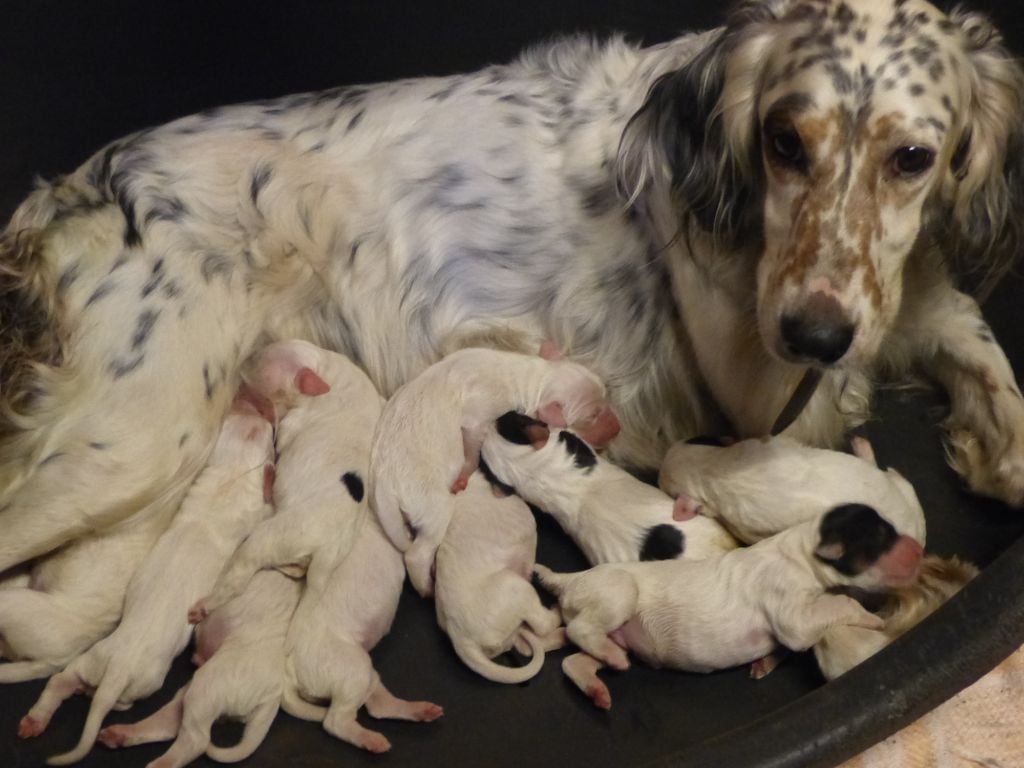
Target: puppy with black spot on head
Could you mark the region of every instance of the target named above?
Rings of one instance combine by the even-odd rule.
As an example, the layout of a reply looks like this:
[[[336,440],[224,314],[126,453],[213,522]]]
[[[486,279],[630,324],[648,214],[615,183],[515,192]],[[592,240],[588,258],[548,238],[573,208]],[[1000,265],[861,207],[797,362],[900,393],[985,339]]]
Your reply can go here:
[[[61,672],[51,677],[38,701],[20,723],[19,734],[22,738],[40,735],[61,703],[72,694],[95,690],[81,739],[73,750],[47,760],[52,765],[64,765],[82,759],[92,748],[104,717],[115,707],[123,709],[160,688],[174,658],[184,649],[193,631],[186,619],[187,606],[210,588],[227,559],[247,534],[271,512],[270,500],[274,457],[272,426],[247,402],[239,398],[222,425],[220,435],[206,466],[184,500],[169,528],[163,533],[128,586],[122,620],[116,630],[74,660]]]
[[[737,547],[736,541],[718,522],[706,516],[691,516],[685,522],[672,517],[677,505],[668,495],[602,458],[576,434],[568,430],[551,430],[543,423],[519,413],[509,412],[497,419],[496,428],[483,442],[481,467],[501,492],[514,492],[533,505],[552,515],[592,564],[677,558],[697,559],[721,554]]]
[[[659,472],[659,487],[676,499],[675,519],[686,519],[698,514],[720,520],[741,542],[754,543],[794,525],[810,520],[839,505],[854,503],[869,506],[888,522],[923,546],[926,536],[924,511],[911,484],[895,469],[880,470],[869,441],[856,436],[851,442],[852,454],[810,447],[783,436],[762,439],[749,439],[725,445],[714,442],[679,442],[670,448]]]
[[[435,604],[439,626],[449,635],[456,653],[466,665],[487,679],[502,683],[519,683],[533,678],[542,668],[546,651],[561,647],[565,643],[558,610],[545,608],[531,582],[537,543],[537,530],[532,514],[524,501],[516,496],[496,497],[480,473],[470,476],[466,490],[455,498],[455,511],[436,557]],[[532,658],[528,664],[517,668],[499,664],[492,660],[513,647]]]
[[[916,577],[922,554],[921,546],[863,505],[852,505],[831,510],[816,520],[805,522],[756,544],[703,560],[604,564],[576,574],[557,574],[542,566],[534,567],[542,584],[556,594],[566,623],[567,637],[583,651],[563,660],[563,670],[601,709],[611,706],[611,693],[595,673],[606,665],[624,671],[629,665],[627,650],[652,666],[702,672],[741,665],[766,656],[780,644],[795,651],[810,648],[832,627],[847,625],[877,629],[885,623],[849,596],[828,593],[829,588],[842,585],[874,590],[908,584]]]
[[[384,401],[367,376],[347,358],[301,340],[268,345],[256,358],[247,382],[256,395],[266,397],[275,410],[286,410],[279,423],[279,460],[273,498],[279,512],[253,531],[226,566],[211,593],[190,610],[189,620],[198,621],[246,588],[257,571],[269,567],[306,575],[306,586],[289,628],[285,648],[287,660],[281,706],[293,716],[323,722],[324,728],[337,737],[373,752],[385,752],[391,746],[383,735],[360,726],[355,714],[364,703],[373,716],[426,721],[440,717],[444,710],[430,702],[407,702],[394,697],[381,683],[368,652],[390,630],[405,577],[401,555],[387,539],[365,501],[364,486],[372,438]],[[310,702],[330,700],[329,708]]]
[[[562,359],[554,345],[544,342],[539,356],[479,348],[463,349],[450,354],[398,390],[388,402],[374,438],[370,474],[370,501],[391,541],[402,551],[412,584],[423,597],[433,592],[433,561],[453,512],[453,494],[463,490],[479,462],[481,442],[497,417],[510,410],[522,411],[554,426],[573,426],[594,445],[604,445],[619,432],[619,422],[605,401],[605,387],[595,375],[582,366]]]

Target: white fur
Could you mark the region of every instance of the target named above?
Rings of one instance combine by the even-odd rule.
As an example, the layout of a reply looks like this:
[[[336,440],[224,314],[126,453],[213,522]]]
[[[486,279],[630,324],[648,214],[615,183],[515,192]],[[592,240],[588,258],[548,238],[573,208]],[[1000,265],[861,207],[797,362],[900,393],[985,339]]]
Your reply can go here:
[[[454,352],[402,387],[387,403],[374,437],[370,470],[370,501],[391,541],[403,552],[411,582],[422,596],[432,594],[431,568],[453,511],[453,486],[461,476],[464,481],[476,466],[482,439],[498,416],[513,409],[536,416],[547,405],[558,404],[567,424],[592,422],[604,407],[605,389],[596,376],[581,366],[570,362],[495,350],[472,348]]]
[[[515,489],[519,496],[553,516],[562,528],[577,544],[592,564],[638,560],[644,538],[651,526],[672,525],[684,534],[684,546],[681,557],[695,559],[721,554],[736,547],[735,539],[717,522],[709,517],[697,516],[685,521],[673,521],[673,498],[601,457],[596,457],[596,465],[585,470],[577,466],[559,436],[562,430],[552,430],[546,444],[539,449],[506,441],[495,433],[484,440],[482,456],[496,477]]]
[[[122,620],[116,630],[69,664],[64,671],[51,678],[39,699],[22,721],[20,732],[32,736],[43,731],[60,703],[75,692],[96,689],[80,742],[72,751],[49,759],[49,764],[60,765],[80,760],[90,751],[104,717],[115,705],[124,708],[160,688],[173,659],[183,650],[192,633],[186,618],[187,608],[213,584],[220,569],[241,541],[271,509],[264,499],[264,467],[273,461],[272,426],[258,416],[232,412],[226,419],[208,465],[193,486],[168,530],[162,535],[128,586]]]
[[[561,622],[557,609],[545,609],[530,581],[535,559],[537,532],[533,517],[525,503],[517,497],[496,498],[481,475],[473,474],[465,491],[456,497],[453,515],[436,557],[435,606],[439,625],[449,636],[459,658],[477,673],[495,682],[518,683],[534,677],[542,667],[546,651],[562,646],[564,635],[559,630]],[[518,668],[506,667],[492,660],[514,647],[528,651],[532,658],[528,664]]]
[[[743,542],[753,543],[800,523],[816,517],[841,504],[857,503],[872,507],[901,533],[907,534],[924,546],[926,536],[924,511],[912,486],[896,469],[879,470],[870,444],[862,438],[854,438],[855,455],[804,446],[789,438],[779,436],[771,439],[746,440],[724,447],[678,443],[669,449],[659,475],[659,486],[671,496],[685,495],[706,515],[719,520]]]
[[[116,748],[174,739],[174,743],[164,755],[148,764],[146,768],[180,768],[204,753],[220,762],[235,762],[249,757],[261,743],[277,713],[285,678],[285,640],[290,620],[299,599],[302,584],[275,571],[265,571],[255,575],[247,589],[208,618],[197,630],[197,646],[209,645],[200,634],[216,633],[218,643],[188,683],[178,691],[170,702],[152,715],[136,723],[110,726],[100,731],[98,740],[107,747]],[[233,747],[218,747],[210,742],[211,725],[220,717],[239,718],[247,723],[242,738]]]

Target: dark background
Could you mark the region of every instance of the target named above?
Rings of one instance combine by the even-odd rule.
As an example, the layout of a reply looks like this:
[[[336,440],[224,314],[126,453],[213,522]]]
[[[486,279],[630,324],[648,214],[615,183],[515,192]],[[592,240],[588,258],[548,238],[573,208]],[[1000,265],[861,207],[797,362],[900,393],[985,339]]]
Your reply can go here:
[[[29,189],[33,178],[71,171],[103,144],[126,133],[211,106],[345,84],[462,71],[511,58],[525,46],[563,33],[622,33],[649,44],[721,22],[727,3],[701,1],[530,0],[516,3],[379,1],[274,3],[216,2],[68,2],[64,0],[5,2],[0,31],[0,218],[6,218]],[[609,677],[615,708],[609,713],[598,712],[560,675],[557,653],[534,682],[519,686],[492,685],[461,666],[434,623],[432,605],[406,592],[392,633],[374,652],[383,680],[398,696],[433,699],[446,707],[446,716],[435,724],[375,723],[395,744],[392,754],[374,757],[332,739],[316,725],[281,716],[250,765],[622,766],[648,762],[770,713],[822,684],[812,659],[800,656],[763,681],[752,682],[741,669],[704,676],[637,669]],[[965,493],[956,477],[945,467],[937,427],[943,401],[936,396],[901,390],[882,395],[877,419],[864,427],[882,461],[901,469],[915,485],[929,516],[929,550],[989,563],[1024,531],[1019,514]],[[0,765],[30,766],[76,742],[88,703],[82,696],[66,703],[41,739],[20,743],[14,735],[18,722],[43,687],[41,682],[0,688]],[[1024,336],[1017,307],[1023,284],[1016,278],[1001,285],[985,312],[1018,371],[1024,369]],[[585,563],[550,522],[542,517],[539,559],[558,569],[577,569]],[[971,6],[991,12],[1016,51],[1024,50],[1024,16],[1018,3],[989,0]],[[108,720],[131,723],[159,707],[189,675],[189,663],[178,660],[163,692]],[[82,766],[142,765],[163,752],[165,744],[112,753],[99,746]],[[225,727],[220,737],[233,742],[238,730]],[[751,754],[771,748],[771,744],[750,744]]]

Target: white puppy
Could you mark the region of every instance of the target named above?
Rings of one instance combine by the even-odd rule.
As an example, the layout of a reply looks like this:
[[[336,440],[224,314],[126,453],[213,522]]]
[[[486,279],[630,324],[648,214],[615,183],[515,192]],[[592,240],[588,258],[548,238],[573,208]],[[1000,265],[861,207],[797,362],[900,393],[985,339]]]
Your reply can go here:
[[[249,757],[263,741],[278,711],[285,675],[285,640],[290,620],[299,598],[302,583],[274,571],[265,571],[256,575],[244,593],[220,609],[197,629],[197,652],[204,661],[189,683],[182,687],[168,704],[149,717],[134,724],[109,726],[100,732],[98,740],[107,747],[116,748],[176,739],[165,755],[148,764],[147,768],[179,768],[204,753],[220,762],[235,762]],[[241,740],[232,747],[218,747],[210,743],[211,725],[220,717],[240,718],[247,723]]]
[[[355,718],[363,704],[372,717],[431,722],[444,714],[441,707],[428,701],[401,701],[386,689],[374,668],[369,652],[389,631],[396,612],[405,577],[402,558],[383,532],[376,517],[363,506],[355,540],[348,554],[322,583],[310,577],[289,631],[287,644],[289,681],[284,691],[282,705],[287,713],[306,720],[321,721],[325,730],[340,739],[375,753],[390,750],[390,742],[380,733],[362,727]],[[318,706],[310,701],[329,701],[329,707]]]
[[[911,484],[896,469],[879,470],[869,441],[855,437],[851,443],[855,455],[805,446],[789,438],[779,436],[768,439],[747,439],[725,447],[678,442],[667,453],[659,475],[659,486],[680,502],[675,515],[685,518],[698,512],[719,519],[741,540],[749,544],[817,516],[841,504],[857,503],[872,507],[898,530],[925,545],[925,522],[923,510]]]
[[[439,625],[449,635],[456,653],[465,664],[485,678],[502,683],[517,683],[533,678],[542,667],[546,650],[562,647],[564,636],[559,611],[545,608],[530,581],[535,559],[537,535],[534,519],[526,504],[514,495],[496,499],[483,477],[472,475],[465,492],[455,498],[455,511],[436,557],[435,604]],[[533,658],[526,666],[512,668],[495,663],[492,659],[514,646]]]
[[[452,494],[464,489],[470,473],[477,467],[482,439],[496,418],[510,410],[519,410],[556,426],[574,425],[594,444],[604,444],[618,432],[619,423],[605,402],[605,388],[595,375],[579,365],[557,358],[549,344],[541,348],[543,357],[479,348],[464,349],[450,354],[399,389],[387,404],[373,442],[370,478],[370,501],[391,541],[403,552],[411,582],[421,595],[431,595],[433,561],[452,514]]]
[[[884,622],[848,596],[828,594],[826,590],[839,584],[871,589],[908,584],[916,575],[922,552],[919,543],[897,531],[868,507],[855,505],[830,511],[819,519],[798,525],[748,548],[737,549],[716,558],[600,565],[578,574],[556,574],[541,566],[535,567],[542,583],[558,595],[569,639],[585,652],[565,658],[562,670],[601,708],[611,707],[610,692],[595,673],[606,664],[620,670],[628,668],[627,649],[651,665],[701,672],[735,666],[763,657],[780,644],[797,651],[811,647],[832,627],[843,624],[878,629]]]
[[[150,695],[161,686],[171,662],[186,646],[192,631],[186,620],[186,608],[210,588],[225,561],[253,527],[270,513],[269,492],[273,477],[273,453],[272,425],[239,402],[226,419],[208,463],[189,492],[168,530],[161,536],[127,588],[123,618],[115,631],[70,663],[64,671],[52,677],[39,699],[20,723],[19,736],[26,737],[41,734],[61,702],[74,693],[96,689],[82,736],[73,751],[50,759],[49,764],[62,765],[81,759],[92,747],[104,717],[115,706],[126,708],[137,699]]]
[[[880,629],[850,626],[839,626],[829,629],[814,647],[814,653],[823,674],[829,680],[837,677],[876,653],[909,630],[947,601],[978,574],[978,568],[955,558],[945,559],[930,555],[923,558],[917,580],[913,583],[896,589],[890,594],[879,596],[883,602],[877,613],[884,621],[884,627]]]
[[[552,515],[592,564],[680,558],[697,559],[720,554],[736,547],[736,541],[715,519],[697,515],[683,521],[673,520],[674,501],[668,495],[600,457],[579,437],[569,430],[548,430],[543,423],[512,411],[498,418],[495,431],[486,438],[482,446],[483,471],[506,492],[514,492],[531,504]]]
[[[46,676],[58,671],[114,628],[120,618],[129,581],[162,532],[168,527],[174,510],[168,505],[162,505],[139,513],[118,524],[82,538],[35,564],[22,584],[0,587],[0,656],[18,660],[0,665],[0,683],[12,683]]]
[[[231,557],[210,592],[190,608],[189,621],[197,622],[241,593],[258,569],[276,567],[296,576],[308,572],[310,584],[325,579],[352,545],[368,467],[370,444],[384,401],[365,373],[345,357],[303,341],[286,341],[269,345],[256,358],[247,382],[257,395],[267,397],[277,411],[285,411],[279,423],[277,441],[279,456],[274,491],[276,514],[260,524]]]

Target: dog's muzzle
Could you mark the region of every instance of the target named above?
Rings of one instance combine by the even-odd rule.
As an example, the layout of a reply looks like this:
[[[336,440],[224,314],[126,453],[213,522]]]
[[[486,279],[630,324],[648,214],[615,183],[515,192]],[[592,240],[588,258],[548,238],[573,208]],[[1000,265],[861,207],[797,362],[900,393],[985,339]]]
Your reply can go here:
[[[798,312],[783,314],[780,327],[784,356],[795,362],[809,362],[830,365],[840,360],[850,347],[855,333],[855,327],[837,300],[833,297],[816,291]]]

